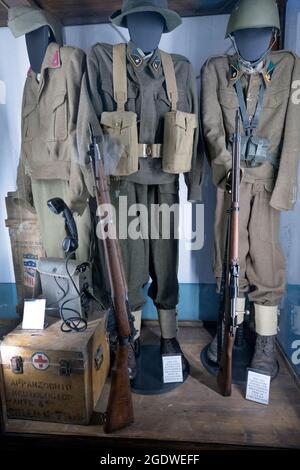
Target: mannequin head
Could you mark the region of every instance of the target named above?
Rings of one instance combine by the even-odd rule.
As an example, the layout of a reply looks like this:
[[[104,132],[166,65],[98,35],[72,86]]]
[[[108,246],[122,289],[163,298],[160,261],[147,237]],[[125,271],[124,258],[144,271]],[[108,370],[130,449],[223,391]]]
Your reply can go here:
[[[151,52],[155,50],[158,46],[160,42],[165,26],[165,21],[162,15],[156,12],[151,12],[140,12],[129,14],[127,17],[127,25],[129,32],[130,37],[134,44],[139,48],[145,53]]]
[[[273,28],[252,28],[240,30],[236,31],[233,33],[237,49],[241,57],[246,61],[251,63],[256,62],[262,58],[263,58],[269,49],[271,44],[273,33]]]
[[[252,68],[262,61],[271,49],[272,33],[279,35],[281,26],[279,12],[276,0],[239,0],[236,4],[230,17],[227,28],[226,37],[231,38],[240,57],[240,61],[245,63],[246,67],[250,63]]]
[[[49,27],[50,26],[43,26],[39,28],[26,34],[26,43],[30,64],[32,69],[36,74],[40,73],[45,54],[49,44],[55,41],[53,33]]]

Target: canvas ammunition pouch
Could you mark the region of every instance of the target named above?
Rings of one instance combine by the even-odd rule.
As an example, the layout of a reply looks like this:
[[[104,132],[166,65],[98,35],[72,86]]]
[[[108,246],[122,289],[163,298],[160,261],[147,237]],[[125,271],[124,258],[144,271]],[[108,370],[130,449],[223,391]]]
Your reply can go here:
[[[163,171],[167,173],[177,174],[190,171],[192,162],[194,143],[194,134],[198,124],[196,114],[187,113],[177,110],[178,92],[174,67],[172,57],[168,54],[161,51],[162,63],[166,80],[167,90],[168,97],[172,105],[172,110],[165,115],[164,130],[164,143],[162,167]]]
[[[113,47],[113,78],[114,98],[117,104],[117,111],[111,112],[103,112],[101,116],[101,125],[104,133],[111,137],[114,144],[119,147],[120,160],[112,176],[127,176],[138,171],[139,167],[139,158],[162,158],[162,170],[168,173],[178,174],[182,172],[187,172],[191,169],[194,141],[194,133],[197,126],[197,115],[182,112],[177,110],[178,92],[174,67],[172,57],[168,54],[161,51],[162,63],[166,80],[168,97],[172,105],[172,110],[165,115],[164,138],[163,144],[146,144],[138,142],[137,114],[124,110],[128,98],[126,54],[126,44],[118,44]]]
[[[238,97],[240,112],[245,133],[241,138],[241,162],[244,162],[247,167],[256,167],[266,162],[270,162],[277,171],[279,167],[279,157],[270,153],[270,142],[267,138],[258,137],[256,134],[259,123],[260,116],[263,108],[263,104],[265,89],[265,84],[262,78],[257,105],[254,117],[251,120],[248,113],[242,87],[240,80],[235,83],[235,89]],[[232,145],[233,140],[233,136],[230,140]]]

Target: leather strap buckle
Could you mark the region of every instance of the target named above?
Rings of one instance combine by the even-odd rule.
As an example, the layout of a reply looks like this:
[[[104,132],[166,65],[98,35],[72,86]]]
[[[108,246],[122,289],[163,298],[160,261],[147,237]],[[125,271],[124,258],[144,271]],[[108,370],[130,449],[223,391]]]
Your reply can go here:
[[[162,158],[162,145],[160,144],[139,144],[139,158]]]

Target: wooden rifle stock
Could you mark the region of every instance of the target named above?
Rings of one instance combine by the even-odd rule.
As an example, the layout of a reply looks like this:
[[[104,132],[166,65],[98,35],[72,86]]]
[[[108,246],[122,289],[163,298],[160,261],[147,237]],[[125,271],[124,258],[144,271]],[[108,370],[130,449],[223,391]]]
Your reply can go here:
[[[128,356],[130,344],[131,331],[128,318],[129,310],[127,286],[119,243],[116,236],[110,239],[105,233],[109,225],[113,226],[112,214],[108,211],[111,206],[109,187],[105,172],[104,165],[97,142],[90,124],[91,143],[89,152],[93,166],[95,190],[98,212],[101,205],[104,209],[104,215],[98,214],[99,221],[98,225],[101,229],[105,258],[108,274],[113,306],[115,314],[118,332],[118,344],[115,363],[111,373],[111,384],[104,428],[104,431],[108,433],[116,431],[129,425],[134,421],[133,407],[130,382],[128,368]]]
[[[118,345],[115,364],[111,372],[111,385],[110,392],[106,414],[106,417],[104,429],[106,433],[111,433],[129,425],[134,421],[132,400],[127,363],[128,357],[128,346],[123,346],[119,344]]]
[[[225,297],[225,310],[223,318],[224,326],[224,335],[219,366],[219,370],[217,380],[220,390],[223,396],[230,396],[232,385],[232,359],[235,336],[237,325],[236,310],[239,286],[239,218],[240,200],[239,196],[240,178],[240,162],[241,140],[239,111],[236,112],[235,129],[233,152],[232,175],[232,199],[230,212],[229,231],[229,246],[224,247],[227,255],[227,250],[229,250],[225,275],[226,276],[224,293]]]

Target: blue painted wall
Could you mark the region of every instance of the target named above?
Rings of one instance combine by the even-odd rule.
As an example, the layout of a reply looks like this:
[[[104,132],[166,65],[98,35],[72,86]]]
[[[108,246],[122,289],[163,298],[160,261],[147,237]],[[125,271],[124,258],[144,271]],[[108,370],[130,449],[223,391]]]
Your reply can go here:
[[[294,210],[287,213],[282,213],[281,220],[281,237],[286,259],[286,268],[287,284],[286,293],[281,305],[280,311],[279,330],[279,339],[283,347],[286,354],[298,375],[300,376],[300,330],[297,326],[300,321],[300,248],[299,241],[300,219],[300,199],[298,194],[298,200]],[[285,48],[293,51],[300,55],[300,0],[289,0],[287,8],[287,18],[286,27]],[[300,174],[298,179],[300,182]]]
[[[2,283],[0,286],[0,319],[7,318],[12,318],[17,317],[16,311],[17,299],[16,287],[14,283]]]

